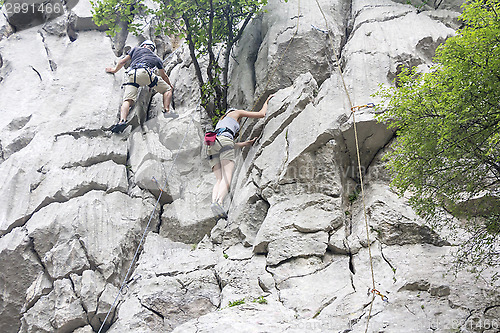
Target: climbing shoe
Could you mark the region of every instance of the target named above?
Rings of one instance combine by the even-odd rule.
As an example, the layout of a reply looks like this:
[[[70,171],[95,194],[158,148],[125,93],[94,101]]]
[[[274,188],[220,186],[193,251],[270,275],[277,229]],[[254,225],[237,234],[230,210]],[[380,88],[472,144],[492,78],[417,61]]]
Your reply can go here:
[[[215,218],[218,219],[222,218],[227,220],[228,216],[224,209],[223,208],[219,203],[215,202],[210,206]]]
[[[116,124],[111,127],[111,131],[114,133],[119,133],[123,132],[126,127],[127,127],[127,123],[123,121]]]
[[[170,118],[175,119],[179,117],[180,116],[176,113],[172,111],[167,112],[164,108],[163,111],[165,119],[166,118]]]

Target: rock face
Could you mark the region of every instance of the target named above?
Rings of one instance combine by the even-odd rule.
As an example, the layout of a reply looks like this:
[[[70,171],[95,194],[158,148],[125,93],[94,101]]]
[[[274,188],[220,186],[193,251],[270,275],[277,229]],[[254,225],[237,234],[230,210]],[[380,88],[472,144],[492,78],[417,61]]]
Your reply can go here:
[[[210,213],[211,192],[215,179],[209,168],[202,143],[204,116],[197,106],[198,88],[187,50],[182,46],[171,53],[168,37],[155,39],[167,59],[166,68],[175,87],[176,120],[161,115],[161,97],[143,89],[129,117],[131,125],[119,136],[107,130],[116,121],[121,102],[123,73],[104,74],[104,68],[112,64],[125,45],[136,46],[139,39],[124,34],[112,41],[91,22],[88,1],[65,5],[65,14],[46,23],[14,33],[14,16],[0,22],[0,247],[0,332],[97,332],[101,326],[108,332],[364,332],[370,311],[369,332],[498,332],[500,299],[499,288],[464,272],[453,274],[452,260],[455,242],[446,231],[429,229],[401,197],[392,192],[382,158],[395,133],[373,119],[378,109],[361,108],[352,115],[349,107],[380,102],[371,97],[380,84],[390,85],[403,65],[428,69],[437,46],[455,33],[460,2],[415,7],[403,1],[319,1],[326,23],[316,1],[269,1],[266,13],[252,21],[236,51],[231,70],[231,105],[248,109],[275,91],[266,118],[245,122],[242,138],[260,136],[258,143],[239,152],[230,194],[224,204],[229,211],[229,219],[216,221]],[[364,184],[364,202],[359,191],[358,147]],[[339,74],[335,57],[339,55],[343,78]],[[353,118],[359,136],[356,144]],[[369,292],[375,287],[381,295]]]
[[[8,22],[17,30],[21,30],[37,26],[50,20],[65,14],[78,3],[78,0],[74,0],[62,2],[55,0],[46,1],[36,0],[21,1],[17,0],[4,0],[3,12],[6,17]]]

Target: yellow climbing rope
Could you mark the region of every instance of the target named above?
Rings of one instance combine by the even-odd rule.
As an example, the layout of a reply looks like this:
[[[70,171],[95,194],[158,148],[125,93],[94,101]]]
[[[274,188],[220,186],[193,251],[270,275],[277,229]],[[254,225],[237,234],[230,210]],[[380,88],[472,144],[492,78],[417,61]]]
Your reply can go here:
[[[368,331],[369,322],[371,315],[373,305],[376,295],[380,295],[383,300],[387,300],[385,296],[380,294],[376,289],[373,264],[373,260],[371,250],[371,243],[369,233],[369,227],[366,210],[365,197],[363,179],[360,157],[360,153],[357,130],[355,115],[355,111],[365,107],[374,107],[373,103],[360,106],[353,106],[353,105],[347,86],[345,82],[339,59],[330,33],[328,22],[319,2],[316,0],[317,5],[324,19],[327,28],[328,40],[330,41],[331,47],[336,59],[337,66],[342,83],[348,99],[353,118],[353,126],[355,139],[357,158],[358,169],[361,189],[363,210],[366,232],[370,265],[372,284],[372,298],[370,305],[365,331],[365,333]]]

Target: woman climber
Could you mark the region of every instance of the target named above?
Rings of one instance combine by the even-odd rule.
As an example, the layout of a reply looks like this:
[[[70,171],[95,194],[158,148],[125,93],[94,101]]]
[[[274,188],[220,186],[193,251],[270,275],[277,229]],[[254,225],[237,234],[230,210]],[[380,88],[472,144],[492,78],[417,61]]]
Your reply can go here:
[[[211,208],[217,218],[222,218],[227,219],[227,214],[222,205],[225,197],[228,193],[235,165],[235,157],[234,148],[248,146],[253,144],[256,138],[243,142],[234,142],[240,129],[240,120],[243,118],[263,118],[266,114],[268,106],[268,102],[275,94],[271,94],[266,100],[260,111],[256,112],[233,109],[228,109],[226,113],[218,122],[215,130],[217,137],[213,145],[208,146],[208,156],[210,165],[216,178],[216,182],[213,189]]]

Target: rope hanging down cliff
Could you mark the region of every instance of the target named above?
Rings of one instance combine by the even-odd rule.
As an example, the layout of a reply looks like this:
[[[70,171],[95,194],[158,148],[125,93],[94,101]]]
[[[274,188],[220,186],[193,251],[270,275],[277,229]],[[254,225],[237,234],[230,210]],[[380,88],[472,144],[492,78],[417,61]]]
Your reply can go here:
[[[347,96],[350,108],[353,118],[353,126],[355,139],[357,158],[358,169],[361,189],[363,210],[366,232],[370,265],[372,284],[372,298],[370,305],[365,331],[365,333],[368,332],[368,327],[374,301],[377,293],[374,274],[373,261],[371,250],[371,243],[369,233],[369,226],[367,216],[362,172],[360,158],[360,153],[357,130],[355,115],[355,110],[361,108],[353,105],[347,86],[345,82],[339,59],[331,36],[331,32],[325,15],[318,1],[316,0],[317,5],[324,19],[328,36],[328,40],[330,41],[331,47],[336,59],[337,66],[342,83]]]
[[[102,323],[98,333],[100,333],[102,330],[112,310],[115,306],[118,299],[122,293],[124,289],[132,279],[130,281],[128,278],[132,270],[132,268],[138,256],[140,248],[145,238],[154,215],[158,207],[164,190],[160,187],[160,193],[157,199],[153,210],[149,218],[145,229],[143,233],[127,272],[124,278],[117,295],[115,298],[113,303],[108,311],[106,316]],[[172,162],[172,163],[165,180],[165,189],[168,182],[168,178],[171,173],[174,166],[175,166],[178,155],[183,146],[191,125],[193,122],[192,116],[189,125],[188,123],[188,128],[185,132],[184,136]]]

